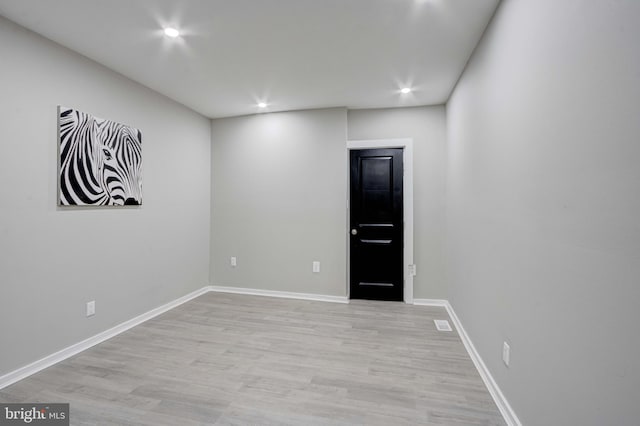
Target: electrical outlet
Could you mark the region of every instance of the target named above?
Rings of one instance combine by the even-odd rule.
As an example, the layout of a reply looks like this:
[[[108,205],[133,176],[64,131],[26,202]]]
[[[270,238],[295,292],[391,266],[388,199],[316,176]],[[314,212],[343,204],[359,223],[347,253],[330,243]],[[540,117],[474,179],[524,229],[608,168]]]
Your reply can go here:
[[[230,264],[232,267],[236,267],[237,265],[237,259],[235,256],[230,258]]]
[[[503,347],[502,356],[504,364],[508,367],[510,362],[510,347],[508,343],[507,342],[503,342]]]
[[[91,301],[86,303],[86,316],[89,317],[95,315],[95,301]]]
[[[312,269],[313,273],[319,273],[320,271],[320,262],[318,261],[313,261],[313,264]]]
[[[415,264],[411,264],[410,266],[409,264],[409,274],[412,276],[416,276],[417,272],[417,269]]]

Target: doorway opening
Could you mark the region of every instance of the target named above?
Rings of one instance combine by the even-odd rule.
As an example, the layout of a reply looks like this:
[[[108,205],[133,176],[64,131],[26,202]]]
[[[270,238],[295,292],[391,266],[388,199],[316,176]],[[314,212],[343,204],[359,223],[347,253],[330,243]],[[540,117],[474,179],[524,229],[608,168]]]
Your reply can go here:
[[[413,304],[413,166],[412,139],[385,139],[383,140],[368,140],[346,141],[349,154],[349,197],[347,217],[349,228],[347,247],[347,293],[350,299],[398,300]]]

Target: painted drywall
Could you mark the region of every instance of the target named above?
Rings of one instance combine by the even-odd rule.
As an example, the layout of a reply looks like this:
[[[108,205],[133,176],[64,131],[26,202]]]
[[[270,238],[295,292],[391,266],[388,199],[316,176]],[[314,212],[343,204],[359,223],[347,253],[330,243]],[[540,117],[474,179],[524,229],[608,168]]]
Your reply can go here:
[[[347,188],[346,108],[262,114],[212,121],[211,281],[213,285],[338,296],[346,296],[346,210]],[[321,270],[317,275],[312,272],[312,261],[321,261]],[[229,265],[232,256],[237,258],[237,267]]]
[[[0,376],[208,284],[210,183],[210,121],[186,108],[105,68],[0,17],[0,50],[2,54],[0,73],[0,301]],[[57,108],[61,104],[139,128],[143,134],[143,206],[130,208],[57,208]],[[97,314],[91,318],[85,317],[85,302],[95,299]]]
[[[414,298],[447,299],[447,293],[443,255],[444,231],[444,203],[446,136],[445,111],[444,106],[404,108],[352,110],[348,110],[348,140],[407,138],[413,139],[414,201],[414,262],[417,268],[417,274],[414,279]]]
[[[640,53],[640,1],[603,1],[505,0],[499,8],[448,103],[447,250],[450,301],[487,366],[525,425],[636,425],[640,416],[640,342],[637,329],[640,319]],[[501,362],[502,341],[511,343],[511,365],[507,368]]]

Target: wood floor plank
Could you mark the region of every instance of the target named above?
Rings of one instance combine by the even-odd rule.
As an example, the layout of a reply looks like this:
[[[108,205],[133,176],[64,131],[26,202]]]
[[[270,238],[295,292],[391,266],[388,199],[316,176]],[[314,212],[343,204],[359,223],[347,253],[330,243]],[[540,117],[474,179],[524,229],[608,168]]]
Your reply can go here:
[[[437,332],[433,319],[449,319],[444,308],[407,305],[393,302],[357,301],[341,304],[216,293],[208,293],[79,354],[0,391],[0,402],[70,402],[72,425],[313,425],[474,425],[497,426],[505,423],[456,332]]]

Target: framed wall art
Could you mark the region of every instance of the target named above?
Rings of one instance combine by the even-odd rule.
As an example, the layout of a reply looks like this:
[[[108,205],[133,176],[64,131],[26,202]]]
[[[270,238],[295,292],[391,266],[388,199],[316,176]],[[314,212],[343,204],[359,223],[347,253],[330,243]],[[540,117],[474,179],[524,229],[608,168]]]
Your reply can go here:
[[[123,124],[101,118],[70,108],[59,106],[58,111],[59,145],[59,206],[118,206],[142,204],[142,135],[140,130]]]

